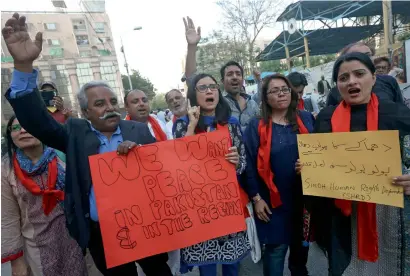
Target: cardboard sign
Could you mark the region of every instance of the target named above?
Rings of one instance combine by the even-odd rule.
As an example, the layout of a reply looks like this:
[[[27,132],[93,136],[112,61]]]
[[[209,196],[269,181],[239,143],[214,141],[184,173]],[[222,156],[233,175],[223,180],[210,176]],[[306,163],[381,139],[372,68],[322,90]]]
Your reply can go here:
[[[400,149],[398,131],[365,131],[363,132],[353,132],[298,135],[298,145],[300,160],[303,165],[302,171],[303,191],[304,195],[310,195],[358,201],[369,202],[394,206],[403,207],[404,201],[403,188],[392,185],[392,178],[402,175]]]
[[[95,192],[107,266],[109,268],[140,259],[149,256],[190,246],[203,241],[245,230],[246,226],[240,196],[235,167],[224,159],[230,145],[229,131],[219,131],[136,147],[126,156],[119,156],[114,152],[89,157],[92,178]]]

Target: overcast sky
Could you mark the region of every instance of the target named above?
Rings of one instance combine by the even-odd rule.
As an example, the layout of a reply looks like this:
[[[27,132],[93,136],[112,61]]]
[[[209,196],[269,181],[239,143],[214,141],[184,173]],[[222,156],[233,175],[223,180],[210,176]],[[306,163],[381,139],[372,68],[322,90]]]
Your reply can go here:
[[[116,50],[121,72],[125,73],[123,57],[120,51],[120,36],[122,36],[127,57],[130,68],[139,70],[141,74],[151,80],[160,93],[164,92],[182,85],[180,81],[182,74],[182,64],[186,51],[186,44],[182,17],[189,16],[194,19],[195,25],[201,25],[203,36],[219,26],[221,18],[221,12],[214,0],[150,0],[146,1],[120,0],[106,0],[106,10],[110,18]],[[13,1],[2,1],[1,11],[54,11],[51,0],[17,0]],[[261,33],[260,39],[273,39],[281,30],[281,26],[272,29],[268,29]],[[66,0],[66,4],[69,10],[79,11],[79,0]],[[136,26],[141,26],[143,30],[131,31]]]

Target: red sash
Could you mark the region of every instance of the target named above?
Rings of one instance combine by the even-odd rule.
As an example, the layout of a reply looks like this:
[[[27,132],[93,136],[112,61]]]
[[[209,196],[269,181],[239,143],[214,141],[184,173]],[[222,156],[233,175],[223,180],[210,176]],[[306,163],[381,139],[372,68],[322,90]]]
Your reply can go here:
[[[370,262],[376,262],[378,258],[378,239],[376,213],[376,204],[363,202],[358,202],[357,207],[358,258]],[[333,113],[331,120],[332,132],[350,132],[351,112],[351,107],[344,101],[342,101]],[[367,131],[374,131],[378,130],[378,110],[379,102],[377,97],[373,92],[367,107]],[[335,204],[345,216],[350,216],[352,212],[352,202],[348,200],[335,199]]]
[[[300,110],[305,110],[304,101],[302,98],[300,100],[299,98],[297,109]]]
[[[167,137],[165,133],[162,129],[160,125],[157,121],[153,116],[149,116],[148,118],[148,122],[150,123],[155,135],[157,142],[166,141],[167,139]],[[125,120],[131,120],[130,116],[128,115],[126,115]]]
[[[272,138],[272,120],[271,118],[266,125],[263,120],[260,120],[258,128],[258,131],[260,139],[260,145],[258,151],[257,164],[258,172],[261,177],[268,187],[270,194],[270,199],[272,208],[279,207],[282,203],[280,198],[280,194],[273,180],[274,178],[274,174],[271,170],[270,161],[270,157]],[[299,116],[297,116],[297,122],[299,129],[299,134],[305,134],[309,133]]]
[[[64,201],[64,192],[60,190],[55,189],[56,186],[58,170],[57,165],[57,156],[48,164],[48,173],[47,190],[42,190],[36,182],[21,169],[16,157],[14,155],[13,161],[13,165],[17,178],[28,191],[37,196],[43,196],[42,207],[45,215],[49,215],[54,208],[57,204],[57,200]]]

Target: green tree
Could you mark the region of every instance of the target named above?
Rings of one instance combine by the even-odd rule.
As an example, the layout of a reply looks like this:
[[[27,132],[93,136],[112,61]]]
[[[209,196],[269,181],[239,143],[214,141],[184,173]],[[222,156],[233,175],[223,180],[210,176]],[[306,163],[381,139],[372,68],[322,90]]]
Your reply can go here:
[[[215,3],[223,10],[223,19],[227,30],[231,30],[234,37],[239,41],[243,41],[246,45],[246,58],[250,66],[249,71],[253,71],[256,64],[255,57],[256,48],[255,47],[255,42],[261,31],[265,28],[273,25],[277,17],[280,13],[284,3],[284,0],[219,0]]]
[[[232,37],[224,35],[222,31],[215,30],[207,37],[202,39],[198,46],[197,57],[197,71],[210,74],[218,80],[220,79],[220,69],[227,61],[234,60],[242,65],[246,65],[246,45]]]
[[[282,73],[282,72],[287,70],[286,68],[286,64],[284,65],[280,63],[280,60],[271,60],[269,61],[264,61],[260,62],[260,66],[259,71],[264,72],[271,72]]]
[[[131,77],[131,81],[133,89],[137,89],[141,90],[146,93],[147,96],[150,100],[154,98],[156,90],[154,86],[151,81],[147,78],[143,77],[137,70],[131,70],[132,73],[130,77]],[[123,86],[125,91],[129,91],[130,89],[128,77],[127,75],[121,75]]]
[[[166,102],[165,99],[165,94],[156,94],[153,99],[152,99],[150,104],[151,108],[151,110],[156,110],[160,109],[163,110],[167,108],[168,107]]]

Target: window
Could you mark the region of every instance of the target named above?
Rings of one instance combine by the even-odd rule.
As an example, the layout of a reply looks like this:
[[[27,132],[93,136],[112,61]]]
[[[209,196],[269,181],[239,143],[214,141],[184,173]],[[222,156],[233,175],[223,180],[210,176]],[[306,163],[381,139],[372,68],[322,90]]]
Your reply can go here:
[[[78,107],[76,100],[73,97],[71,83],[70,81],[68,72],[64,65],[50,65],[50,72],[51,80],[56,84],[60,97],[61,95],[64,99],[64,103],[69,107],[71,107],[75,110],[79,110]]]
[[[74,31],[77,31],[86,30],[86,25],[84,21],[82,20],[73,20],[72,23],[73,23],[73,27]]]
[[[56,47],[54,48],[50,48],[49,50],[49,54],[54,57],[63,57],[64,55],[64,49],[60,47]]]
[[[13,58],[10,56],[1,56],[1,60],[2,64],[4,61],[5,63],[9,62],[13,62]]]
[[[92,68],[91,68],[89,63],[81,63],[77,64],[77,70],[76,68],[79,84],[81,86],[94,79],[92,71]]]
[[[93,37],[94,43],[95,45],[109,43],[111,40],[111,38],[107,37]]]
[[[47,39],[47,41],[48,45],[53,46],[58,46],[60,45],[60,41],[57,39]]]
[[[44,26],[45,30],[55,30],[57,29],[56,24],[57,23],[44,23]]]
[[[105,33],[105,23],[101,22],[97,22],[96,24],[95,22],[95,29],[96,33]]]
[[[91,55],[91,51],[87,50],[85,51],[79,51],[80,57],[90,57]]]
[[[117,81],[117,69],[113,62],[100,62],[100,66],[101,76],[102,80],[106,81],[116,92],[117,95],[121,95],[120,91],[120,87]]]
[[[89,45],[89,40],[87,35],[76,35],[77,46],[78,45]]]
[[[108,50],[104,49],[105,50],[98,50],[99,57],[100,56],[110,56],[111,54],[112,53]]]

